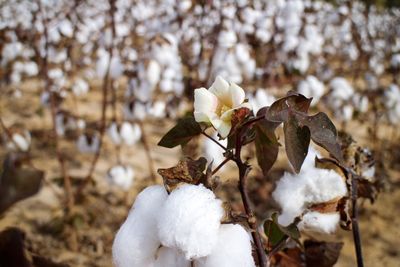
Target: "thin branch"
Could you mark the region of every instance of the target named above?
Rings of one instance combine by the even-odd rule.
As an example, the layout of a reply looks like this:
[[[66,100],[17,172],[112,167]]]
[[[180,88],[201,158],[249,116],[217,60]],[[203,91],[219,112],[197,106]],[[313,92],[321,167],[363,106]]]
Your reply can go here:
[[[227,162],[231,160],[231,159],[232,158],[228,157],[223,160],[225,161],[223,161],[212,171],[212,175],[216,174]]]
[[[56,128],[56,117],[57,111],[55,95],[50,89],[50,81],[48,75],[48,53],[49,49],[48,30],[48,19],[45,15],[43,8],[42,10],[41,0],[38,0],[38,6],[42,16],[44,30],[45,46],[45,52],[43,60],[42,70],[42,74],[45,85],[44,90],[49,94],[50,98],[50,106],[52,121],[52,127],[53,137],[55,142],[57,158],[59,163],[64,183],[64,187],[66,196],[67,208],[67,212],[70,212],[72,210],[74,203],[74,197],[72,191],[71,181],[69,176],[65,165],[65,161],[60,148],[59,140]]]
[[[216,140],[212,137],[203,131],[202,134],[211,140],[219,146],[225,151],[229,150],[224,146],[221,144]]]
[[[141,131],[141,136],[142,142],[144,146],[147,159],[148,163],[148,166],[153,182],[156,182],[156,178],[157,178],[155,171],[153,158],[152,157],[150,148],[145,131],[143,124],[140,120],[138,123],[140,127]]]
[[[358,191],[357,193],[358,187],[358,178],[356,177],[352,174],[351,177],[351,188],[352,196],[351,194],[352,206],[352,212],[351,216],[352,226],[353,237],[355,249],[357,260],[357,265],[358,267],[362,267],[364,266],[363,261],[362,250],[361,239],[361,235],[359,230],[358,219],[358,208],[357,203]]]
[[[251,233],[256,246],[256,250],[260,266],[265,267],[269,266],[266,256],[263,244],[259,233],[257,229],[258,227],[256,218],[249,203],[251,202],[247,190],[247,180],[248,176],[247,175],[250,170],[250,166],[242,161],[241,158],[242,138],[241,133],[243,128],[240,128],[237,133],[236,145],[235,150],[235,161],[238,167],[239,171],[239,189],[242,199],[243,204],[246,214],[248,217],[248,223],[251,229]]]

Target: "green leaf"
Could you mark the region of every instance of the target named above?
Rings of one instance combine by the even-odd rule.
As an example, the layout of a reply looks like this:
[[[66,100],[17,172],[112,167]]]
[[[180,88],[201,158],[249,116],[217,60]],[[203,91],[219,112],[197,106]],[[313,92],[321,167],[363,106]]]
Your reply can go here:
[[[12,153],[7,155],[5,161],[4,159],[3,168],[0,178],[0,214],[2,213],[15,203],[19,201],[29,197],[37,193],[41,187],[43,176],[44,178],[44,172],[29,166],[23,167],[20,161],[22,155],[18,153]]]
[[[180,119],[176,125],[164,135],[162,139],[159,141],[158,145],[164,147],[168,148],[172,148],[179,145],[184,145],[188,143],[192,138],[200,134],[202,130],[200,126],[193,117],[187,117]]]
[[[288,158],[296,173],[298,173],[300,170],[305,158],[306,158],[310,141],[310,130],[305,126],[301,126],[295,116],[289,114],[288,120],[284,124],[285,147]]]
[[[312,98],[307,98],[300,94],[296,93],[292,91],[289,91],[288,96],[282,98],[277,100],[271,105],[266,113],[266,117],[269,121],[276,122],[283,122],[288,120],[289,114],[291,110],[300,112],[307,113],[311,103]]]
[[[292,223],[287,226],[283,226],[278,223],[278,218],[277,220],[278,215],[279,214],[276,213],[272,214],[271,219],[266,220],[264,223],[264,231],[265,233],[268,238],[268,240],[272,247],[276,245],[281,241],[286,238],[289,237],[296,241],[300,238],[300,233],[297,227],[298,220],[296,220]]]

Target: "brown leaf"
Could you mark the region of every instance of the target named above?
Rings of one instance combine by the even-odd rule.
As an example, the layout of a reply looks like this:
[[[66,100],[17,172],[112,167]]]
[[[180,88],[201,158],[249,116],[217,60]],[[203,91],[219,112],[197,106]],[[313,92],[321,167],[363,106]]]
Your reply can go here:
[[[299,248],[295,247],[296,248],[290,248],[283,251],[277,253],[272,257],[271,262],[272,266],[289,267],[304,267],[305,265],[302,252]]]
[[[321,242],[310,240],[306,240],[304,243],[305,250],[306,264],[307,267],[329,267],[334,266],[338,259],[341,250],[343,246],[343,243],[329,242]]]
[[[307,98],[302,95],[292,91],[289,91],[288,96],[282,98],[277,100],[270,106],[268,111],[266,114],[266,118],[271,121],[276,122],[283,122],[288,120],[289,114],[291,110],[293,110],[304,113],[308,113],[307,112],[311,104],[312,98]]]
[[[24,154],[16,153],[11,153],[6,156],[3,165],[3,169],[0,178],[0,214],[17,202],[21,200],[29,197],[37,193],[42,185],[42,181],[45,173],[30,166],[24,166],[26,159]]]
[[[170,168],[164,169],[158,169],[158,173],[163,177],[164,183],[168,192],[170,192],[175,189],[178,185],[182,183],[197,184],[203,177],[205,168],[207,163],[207,161],[203,156],[197,160],[193,160],[189,158],[182,160],[175,166]]]
[[[251,110],[247,108],[244,107],[234,110],[231,120],[232,126],[229,136],[235,133],[237,128],[248,118],[251,113]]]
[[[297,174],[300,170],[305,158],[306,158],[310,141],[310,132],[308,128],[300,126],[295,116],[290,115],[288,119],[284,124],[285,147],[287,156]]]

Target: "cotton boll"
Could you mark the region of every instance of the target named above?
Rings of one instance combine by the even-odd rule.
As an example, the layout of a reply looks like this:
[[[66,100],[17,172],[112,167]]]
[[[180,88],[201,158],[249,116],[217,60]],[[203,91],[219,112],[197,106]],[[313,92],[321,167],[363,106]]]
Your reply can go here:
[[[98,135],[96,134],[93,135],[89,134],[84,134],[80,135],[77,141],[77,146],[80,152],[83,153],[96,153],[98,150],[100,145],[100,141]]]
[[[161,68],[159,64],[154,60],[150,60],[146,70],[146,77],[149,82],[151,86],[154,86],[159,82],[161,74]]]
[[[128,217],[119,230],[115,237],[112,249],[113,260],[115,265],[118,267],[153,267],[156,253],[160,245],[159,239],[157,235],[157,224],[156,219],[166,200],[168,195],[164,187],[157,185],[146,188],[138,195],[129,213]]]
[[[262,108],[263,107],[270,106],[276,99],[275,97],[267,92],[268,91],[262,88],[258,88],[260,89],[257,89],[254,96],[250,96],[249,101],[251,104],[253,108],[254,113],[257,114],[258,110]]]
[[[161,211],[158,218],[158,232],[161,242],[165,246],[181,250],[185,255],[186,259],[195,259],[209,255],[217,244],[218,234],[221,220],[224,214],[221,200],[216,199],[214,193],[202,185],[188,185],[183,185],[176,189],[170,194]]]
[[[113,143],[116,145],[120,145],[122,141],[119,131],[117,122],[113,122],[107,130],[108,135]]]
[[[390,62],[391,66],[391,67],[396,68],[400,68],[400,54],[394,54],[392,57]]]
[[[24,151],[24,152],[28,151],[31,143],[31,136],[29,132],[30,131],[25,130],[20,132],[12,134],[12,141],[8,141],[7,144],[7,148],[13,150],[17,150]]]
[[[237,41],[237,37],[235,32],[234,31],[230,31],[226,30],[221,32],[218,38],[218,43],[221,47],[225,47],[227,48],[231,47],[235,45]]]
[[[309,75],[306,79],[300,82],[297,89],[300,94],[302,94],[307,97],[313,97],[313,99],[311,103],[312,106],[315,106],[318,102],[325,92],[325,88],[323,83],[318,80],[315,76]]]
[[[350,98],[353,95],[354,91],[353,87],[351,86],[345,78],[339,77],[335,77],[337,78],[332,79],[329,85],[332,90],[332,96],[333,98],[337,98],[341,100],[346,100]]]
[[[157,258],[155,262],[154,267],[190,267],[191,265],[190,261],[186,259],[185,258],[183,254],[178,250],[172,248],[162,247],[158,250],[157,254]]]
[[[141,134],[141,131],[140,126],[136,124],[132,124],[128,122],[123,122],[121,126],[120,133],[120,135],[124,143],[129,146],[134,144],[140,140],[142,132]]]
[[[75,80],[75,81],[72,87],[72,92],[73,90],[74,95],[79,96],[87,94],[88,90],[89,92],[89,87],[88,83],[84,80],[79,78],[80,79]]]
[[[250,236],[242,226],[233,224],[228,224],[224,225],[221,225],[218,235],[218,242],[214,249],[210,255],[204,258],[198,260],[195,264],[196,267],[256,267],[254,260],[252,256],[252,248],[250,240]]]
[[[167,93],[173,91],[174,87],[173,89],[173,83],[171,79],[165,79],[165,78],[161,80],[160,84],[160,88],[162,92]]]
[[[299,222],[298,227],[301,231],[314,233],[333,234],[336,230],[340,220],[340,216],[339,213],[329,213],[325,214],[317,212],[307,212],[303,217],[301,221]]]
[[[150,109],[149,113],[155,118],[164,118],[166,115],[166,103],[163,101],[156,101],[152,106]]]
[[[107,175],[107,179],[110,183],[115,185],[125,190],[129,190],[132,185],[135,173],[134,173],[133,169],[127,166],[118,165],[113,167],[108,171]]]

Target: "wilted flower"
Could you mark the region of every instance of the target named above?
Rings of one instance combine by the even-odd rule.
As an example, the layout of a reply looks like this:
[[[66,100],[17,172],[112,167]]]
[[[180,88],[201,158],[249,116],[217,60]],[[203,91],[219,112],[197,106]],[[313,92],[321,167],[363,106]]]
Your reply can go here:
[[[243,89],[234,83],[230,84],[221,77],[217,76],[216,80],[208,90],[205,88],[199,88],[195,90],[194,103],[194,116],[196,121],[211,124],[218,132],[221,138],[226,138],[231,130],[232,124],[232,117],[234,110],[241,108],[246,108],[251,109],[251,105],[245,101],[245,93]]]

